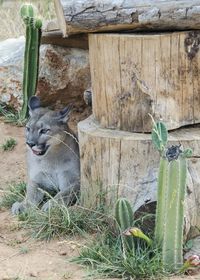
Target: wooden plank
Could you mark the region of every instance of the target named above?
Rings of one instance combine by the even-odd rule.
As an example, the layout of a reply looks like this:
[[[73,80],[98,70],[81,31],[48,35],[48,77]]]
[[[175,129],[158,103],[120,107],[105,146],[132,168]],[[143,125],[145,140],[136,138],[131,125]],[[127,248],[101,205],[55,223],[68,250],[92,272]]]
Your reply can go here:
[[[200,0],[194,0],[190,1],[186,0],[142,0],[144,1],[138,0],[127,1],[119,0],[78,0],[54,0],[58,23],[62,31],[64,36],[68,36],[72,34],[105,31],[136,30],[179,30],[200,29],[200,23],[199,19],[200,15]]]

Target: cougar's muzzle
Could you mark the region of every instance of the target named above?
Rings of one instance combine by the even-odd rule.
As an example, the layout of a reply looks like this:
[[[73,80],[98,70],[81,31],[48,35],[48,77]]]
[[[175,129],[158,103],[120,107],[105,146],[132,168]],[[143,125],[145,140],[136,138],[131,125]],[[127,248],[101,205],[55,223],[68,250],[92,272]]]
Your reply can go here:
[[[30,147],[32,151],[35,155],[40,156],[44,155],[47,151],[50,145],[44,144],[36,145],[35,143],[31,142],[26,142],[29,147]]]

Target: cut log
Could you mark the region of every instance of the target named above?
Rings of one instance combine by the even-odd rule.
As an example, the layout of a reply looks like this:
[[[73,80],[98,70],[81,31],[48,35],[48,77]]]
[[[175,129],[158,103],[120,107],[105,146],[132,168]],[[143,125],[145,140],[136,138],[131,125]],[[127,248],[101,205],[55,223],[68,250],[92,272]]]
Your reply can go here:
[[[104,194],[104,203],[113,210],[117,197],[124,197],[128,199],[135,211],[145,204],[156,200],[156,195],[157,181],[159,162],[159,154],[153,147],[150,134],[132,133],[101,128],[90,118],[79,123],[78,127],[79,129],[80,154],[81,164],[81,192],[82,202],[85,207],[94,207],[98,202],[100,195]],[[197,227],[200,228],[200,176],[199,172],[200,168],[200,160],[199,156],[200,150],[200,127],[195,128],[180,129],[169,134],[169,144],[182,144],[184,148],[192,148],[194,156],[188,160],[187,195],[185,206],[186,213],[185,216],[186,232],[187,234]]]
[[[184,32],[176,32],[156,34],[89,34],[90,64],[93,95],[93,112],[96,119],[102,127],[109,128],[116,128],[122,130],[133,132],[147,132],[151,131],[151,120],[148,114],[152,114],[156,120],[161,119],[165,122],[166,126],[170,130],[186,125],[200,122],[200,53],[199,49],[200,41],[200,31],[188,31]]]
[[[50,32],[43,32],[42,35],[41,43],[44,44],[50,44],[64,47],[73,48],[78,48],[87,50],[88,48],[88,35],[86,34],[80,34],[71,36],[68,38],[63,38],[63,35],[61,31],[52,31]]]
[[[73,48],[88,49],[88,35],[86,34],[82,34],[74,35],[69,38],[64,38],[63,35],[62,31],[60,30],[58,26],[57,21],[53,20],[52,20],[44,23],[43,29],[42,32],[42,36],[41,43],[44,44],[50,44],[54,45],[67,47],[69,48]]]
[[[178,0],[180,1],[172,0],[125,0],[78,0],[54,0],[57,17],[60,28],[65,36],[78,33],[85,33],[101,31],[138,30],[177,30],[200,29],[200,0],[194,0],[190,1],[186,0]]]

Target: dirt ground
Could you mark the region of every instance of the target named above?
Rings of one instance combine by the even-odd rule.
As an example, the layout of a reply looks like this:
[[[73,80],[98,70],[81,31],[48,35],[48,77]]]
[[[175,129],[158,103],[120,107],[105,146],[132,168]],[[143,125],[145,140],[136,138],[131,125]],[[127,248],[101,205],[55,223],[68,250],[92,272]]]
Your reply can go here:
[[[11,216],[10,211],[0,212],[0,280],[29,280],[33,279],[40,280],[57,280],[68,279],[75,280],[88,279],[86,270],[75,264],[69,263],[68,259],[77,255],[83,240],[67,238],[62,240],[52,240],[51,242],[37,241],[27,236],[27,233],[23,230],[19,229],[17,221],[14,217]],[[26,173],[24,135],[24,129],[6,124],[0,121],[0,146],[7,139],[11,137],[15,138],[17,141],[17,145],[12,152],[4,152],[0,149],[0,192],[4,189],[12,182],[18,182],[26,180]],[[175,277],[170,280],[188,279],[189,280],[200,280],[200,275],[196,275],[196,276],[184,278],[184,277],[179,278]]]

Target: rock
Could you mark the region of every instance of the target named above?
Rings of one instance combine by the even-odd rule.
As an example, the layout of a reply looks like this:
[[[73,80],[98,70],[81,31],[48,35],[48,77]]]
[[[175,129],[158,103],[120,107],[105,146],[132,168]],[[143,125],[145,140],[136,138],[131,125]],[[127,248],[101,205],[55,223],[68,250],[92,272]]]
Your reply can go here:
[[[16,109],[20,108],[22,101],[22,94],[23,64],[24,42],[24,37],[21,37],[17,39],[8,39],[0,43],[0,102],[13,107]]]
[[[37,95],[39,95],[43,104],[52,106],[54,108],[59,108],[72,102],[81,119],[87,117],[91,110],[87,109],[83,97],[83,92],[90,87],[90,76],[88,51],[86,50],[49,45],[42,45],[40,49],[40,60],[39,77],[37,91]],[[16,39],[9,39],[0,43],[0,102],[13,107],[17,110],[20,109],[22,102],[22,90],[23,68],[24,43],[25,41],[23,37]],[[75,118],[73,115],[71,119]]]
[[[184,256],[184,259],[188,259],[190,257],[194,255],[196,255],[200,256],[200,236],[197,236],[197,237],[191,240],[192,244],[191,248],[188,251]]]

